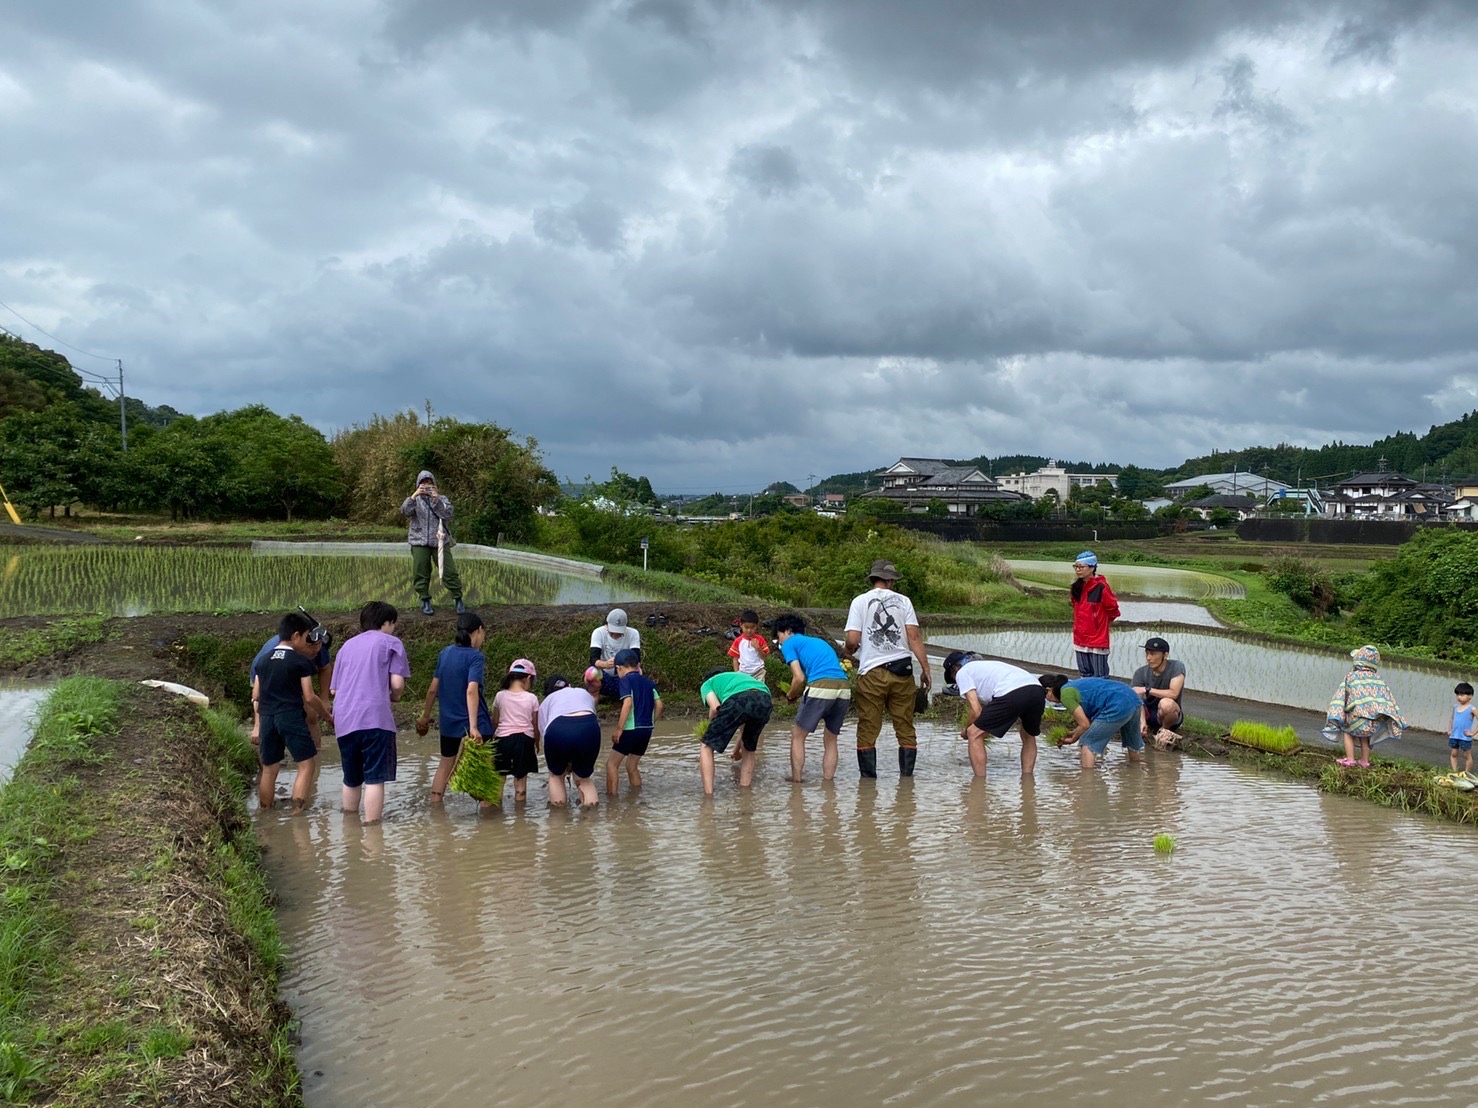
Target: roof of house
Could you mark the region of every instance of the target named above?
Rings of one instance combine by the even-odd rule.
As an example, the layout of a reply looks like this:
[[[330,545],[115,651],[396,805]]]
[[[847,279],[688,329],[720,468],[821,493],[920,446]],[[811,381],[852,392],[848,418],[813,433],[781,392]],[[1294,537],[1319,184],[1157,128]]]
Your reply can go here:
[[[1415,486],[1417,482],[1397,472],[1386,471],[1360,473],[1340,482],[1336,487],[1341,488],[1356,486],[1383,486],[1387,487],[1406,486]]]
[[[1241,485],[1245,484],[1249,488],[1259,487],[1266,488],[1287,488],[1286,483],[1245,471],[1229,471],[1231,472],[1203,474],[1168,483],[1164,486],[1167,491],[1179,489],[1185,490],[1192,489],[1202,484],[1211,485],[1221,482],[1231,482]]]
[[[941,459],[937,459],[910,457],[900,457],[898,461],[881,471],[877,471],[877,475],[884,475],[892,473],[903,467],[915,473],[925,475],[932,475],[949,468],[949,464]]]
[[[925,487],[951,487],[968,483],[974,485],[993,487],[997,484],[977,468],[972,466],[946,467],[933,474],[920,484]]]

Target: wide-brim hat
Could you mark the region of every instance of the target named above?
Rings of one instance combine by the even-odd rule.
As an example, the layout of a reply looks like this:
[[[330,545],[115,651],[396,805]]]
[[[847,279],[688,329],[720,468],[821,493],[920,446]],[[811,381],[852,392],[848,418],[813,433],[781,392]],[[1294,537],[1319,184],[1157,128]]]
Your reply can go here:
[[[873,562],[867,575],[868,579],[878,579],[895,581],[899,579],[900,575],[892,562],[884,559],[878,559]]]

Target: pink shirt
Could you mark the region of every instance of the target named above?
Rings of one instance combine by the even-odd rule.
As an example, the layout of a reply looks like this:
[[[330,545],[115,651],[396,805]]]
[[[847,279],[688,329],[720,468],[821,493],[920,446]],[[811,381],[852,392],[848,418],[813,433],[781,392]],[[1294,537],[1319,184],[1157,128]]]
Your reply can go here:
[[[494,696],[493,709],[499,715],[494,736],[503,736],[534,733],[534,721],[539,705],[538,697],[531,692],[509,689],[500,691]]]

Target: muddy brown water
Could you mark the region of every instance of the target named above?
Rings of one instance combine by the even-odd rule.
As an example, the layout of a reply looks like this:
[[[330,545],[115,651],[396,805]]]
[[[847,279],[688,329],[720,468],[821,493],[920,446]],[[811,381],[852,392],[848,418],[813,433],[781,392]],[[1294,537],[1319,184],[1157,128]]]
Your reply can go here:
[[[654,739],[643,791],[590,811],[549,811],[539,784],[528,807],[480,817],[465,796],[431,812],[425,796],[435,759],[432,741],[402,735],[400,772],[382,826],[367,828],[335,811],[340,775],[330,740],[315,806],[305,815],[257,814],[291,957],[284,992],[302,1020],[301,1062],[308,1105],[508,1103],[512,1104],[737,1105],[1056,1103],[1473,1103],[1478,1097],[1472,1033],[1473,981],[1461,958],[1475,900],[1474,833],[1248,772],[1165,753],[1134,767],[1112,753],[1106,771],[1082,773],[1071,751],[1044,752],[1034,779],[1022,780],[1013,739],[994,746],[988,780],[972,781],[959,740],[938,724],[922,730],[918,777],[901,783],[886,731],[880,781],[859,784],[845,731],[839,781],[823,787],[814,748],[803,787],[785,784],[784,726],[768,732],[754,790],[742,794],[722,772],[715,801],[700,798],[694,746],[685,723]],[[1150,842],[1162,830],[1179,837],[1174,855],[1156,856]]]

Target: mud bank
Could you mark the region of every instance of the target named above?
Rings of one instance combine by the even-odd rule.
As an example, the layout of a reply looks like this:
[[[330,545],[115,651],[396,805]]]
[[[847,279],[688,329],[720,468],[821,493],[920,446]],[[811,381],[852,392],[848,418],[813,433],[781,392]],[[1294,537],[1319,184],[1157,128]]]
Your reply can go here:
[[[0,959],[0,1100],[75,1105],[300,1105],[299,1080],[288,1036],[290,1010],[277,998],[280,949],[272,903],[243,799],[255,767],[253,751],[232,721],[151,689],[86,678],[63,682],[42,710],[34,742],[0,797],[0,856],[7,868],[5,896],[0,899]]]

